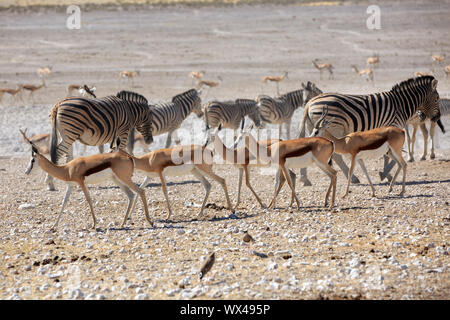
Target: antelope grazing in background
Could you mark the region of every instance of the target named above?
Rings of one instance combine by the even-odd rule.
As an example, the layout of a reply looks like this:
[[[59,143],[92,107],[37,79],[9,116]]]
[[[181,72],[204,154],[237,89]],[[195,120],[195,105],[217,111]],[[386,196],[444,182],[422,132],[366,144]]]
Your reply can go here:
[[[26,90],[30,92],[29,98],[31,98],[34,103],[34,101],[33,97],[34,92],[46,86],[44,77],[43,79],[42,77],[42,84],[40,85],[27,84],[23,85],[23,90]]]
[[[448,65],[444,67],[444,71],[446,75],[447,78],[450,74],[450,65]]]
[[[320,72],[320,79],[322,79],[322,71],[325,69],[327,69],[329,73],[329,79],[332,79],[333,75],[333,68],[332,64],[328,63],[318,63],[319,59],[314,59],[312,62],[315,68],[319,70]]]
[[[306,132],[311,133],[324,108],[328,106],[328,112],[327,117],[333,118],[333,121],[326,130],[336,137],[342,137],[353,132],[369,130],[380,127],[392,126],[402,129],[406,126],[406,122],[417,113],[422,120],[427,117],[436,122],[440,118],[439,101],[439,95],[436,89],[438,81],[434,77],[426,76],[407,80],[393,86],[391,90],[367,95],[355,95],[332,93],[322,94],[310,100],[305,107],[301,123],[299,136],[304,137]],[[334,154],[333,158],[348,178],[348,168],[340,155]],[[310,185],[307,175],[306,168],[301,173],[301,179],[306,185]],[[382,180],[386,177],[393,164],[388,166],[385,162],[385,169],[381,175]],[[359,183],[358,179],[353,176],[352,183]]]
[[[276,183],[277,185],[274,196],[268,208],[273,208],[277,197],[285,181],[287,181],[293,196],[296,201],[298,210],[300,210],[300,206],[298,198],[295,192],[295,185],[289,169],[304,168],[315,164],[330,177],[330,184],[327,190],[325,198],[325,206],[327,206],[330,193],[333,188],[330,208],[334,206],[337,177],[337,171],[332,168],[329,163],[334,150],[333,143],[325,138],[317,137],[302,138],[291,140],[284,140],[265,145],[259,144],[257,140],[248,132],[244,132],[240,138],[245,140],[245,146],[253,156],[257,157],[261,162],[275,167],[284,174],[284,179]]]
[[[407,139],[408,151],[409,155],[408,162],[414,162],[414,149],[416,138],[417,128],[420,127],[423,137],[424,145],[424,149],[423,154],[420,160],[426,160],[427,150],[428,136],[430,136],[431,140],[431,147],[430,160],[435,158],[434,148],[435,144],[435,130],[436,124],[440,127],[441,131],[445,134],[445,129],[440,119],[436,122],[433,122],[428,119],[421,121],[419,120],[418,116],[415,116],[407,122],[407,126],[405,128]],[[441,117],[445,116],[450,115],[450,99],[443,99],[441,98],[439,103],[440,109]],[[413,131],[411,137],[409,134],[408,125],[412,125]],[[427,124],[429,124],[430,129],[428,134]]]
[[[375,67],[380,62],[378,53],[377,55],[367,58],[367,65]]]
[[[122,80],[122,79],[126,78],[128,79],[128,83],[129,85],[131,80],[131,87],[134,87],[134,78],[140,75],[140,71],[128,71],[124,70],[126,71],[121,71],[119,75],[119,88]]]
[[[208,95],[210,90],[215,87],[219,86],[220,84],[223,80],[221,77],[222,76],[218,76],[219,81],[217,82],[212,81],[208,80],[198,80],[197,83],[197,90],[199,90],[203,88],[204,86],[208,87],[208,89],[205,95],[205,100]]]
[[[248,116],[257,128],[261,126],[261,118],[258,106],[255,100],[247,99],[237,99],[234,101],[225,101],[227,102],[212,101],[206,104],[204,108],[204,114],[207,133],[209,136],[209,130],[220,126],[221,129],[228,128],[233,130],[235,138],[236,140],[236,131],[239,127],[244,128],[245,116]]]
[[[226,181],[214,173],[212,168],[213,162],[213,155],[211,151],[199,145],[188,145],[176,146],[169,148],[153,151],[144,155],[134,157],[135,165],[135,169],[144,173],[146,177],[140,188],[144,188],[149,178],[154,177],[159,177],[164,195],[167,203],[168,210],[167,221],[173,213],[169,202],[165,177],[170,176],[176,176],[193,175],[201,182],[205,190],[205,195],[198,217],[202,216],[211,189],[211,185],[205,177],[206,176],[218,182],[223,188],[225,195],[228,209],[234,212],[229,198]],[[131,209],[130,214],[134,211]]]
[[[38,67],[37,72],[41,78],[45,78],[49,76],[51,73],[51,71],[52,67],[46,67],[42,68],[39,68]]]
[[[441,55],[436,54],[432,54],[431,56],[432,62],[433,64],[437,63],[439,65],[444,61],[444,57]]]
[[[357,74],[362,77],[365,77],[366,81],[370,81],[369,80],[373,82],[374,78],[373,71],[371,68],[368,68],[360,70],[359,71],[355,64],[350,67],[352,67],[356,74]]]
[[[18,96],[23,102],[23,100],[21,95],[24,86],[21,84],[19,84],[17,88],[17,89],[6,88],[4,89],[0,89],[0,101],[1,103],[2,98],[5,93],[7,93],[12,96],[14,101],[15,101]]]
[[[200,95],[201,91],[191,89],[173,97],[171,102],[167,102],[149,106],[148,109],[151,110],[153,116],[151,121],[152,131],[154,136],[160,135],[168,132],[165,148],[168,148],[171,144],[173,137],[176,144],[180,143],[176,130],[179,129],[182,123],[192,112],[200,118],[203,117],[203,112],[201,108],[201,100]],[[134,147],[134,129],[130,136],[129,152],[132,152]]]
[[[152,112],[145,97],[133,92],[121,91],[115,96],[109,96],[98,99],[77,97],[66,98],[56,103],[50,111],[51,133],[50,154],[52,163],[56,163],[62,156],[66,155],[66,162],[70,161],[73,156],[72,144],[77,140],[84,144],[92,146],[98,146],[110,143],[112,149],[125,150],[127,144],[130,131],[135,128],[144,135],[146,144],[153,143],[152,128]],[[51,176],[47,176],[48,190],[55,190]],[[58,134],[61,140],[58,144]]]
[[[66,182],[67,186],[61,209],[57,219],[51,230],[56,230],[63,212],[66,204],[69,199],[73,186],[79,185],[81,188],[89,205],[93,223],[92,229],[95,229],[97,221],[94,213],[92,201],[87,188],[85,184],[96,184],[107,180],[112,179],[128,197],[128,207],[122,225],[123,226],[130,211],[133,204],[134,195],[133,191],[140,195],[144,208],[146,219],[152,227],[154,225],[150,219],[144,190],[136,186],[132,179],[134,168],[134,160],[130,155],[122,151],[77,158],[63,165],[56,165],[40,154],[39,149],[34,143],[27,138],[25,133],[21,129],[21,133],[24,140],[31,145],[32,153],[31,159],[25,173],[29,175],[35,162],[48,174],[55,178]]]
[[[327,131],[327,127],[333,122],[333,118],[325,119],[329,110],[325,106],[323,113],[314,126],[311,136],[322,136],[334,143],[334,152],[351,157],[351,163],[347,181],[346,191],[343,198],[347,196],[349,192],[349,188],[356,161],[360,164],[360,166],[367,178],[372,190],[372,197],[375,197],[375,189],[373,185],[363,161],[366,159],[376,159],[388,153],[391,158],[399,165],[398,169],[390,183],[389,192],[391,192],[395,181],[401,169],[403,170],[403,181],[401,195],[403,195],[405,190],[406,176],[406,169],[407,165],[402,156],[402,149],[405,138],[405,134],[403,130],[395,127],[382,127],[366,131],[351,133],[340,138],[337,138]]]
[[[308,81],[306,87],[302,82],[302,89],[290,92],[276,98],[265,95],[258,96],[256,100],[261,116],[262,121],[266,123],[277,124],[279,125],[279,138],[282,138],[282,125],[285,124],[287,133],[286,132],[287,139],[290,139],[290,127],[293,114],[297,108],[301,107],[313,97],[322,93],[323,92],[312,83]]]
[[[288,79],[288,72],[286,71],[280,76],[267,76],[263,77],[262,81],[265,85],[268,81],[273,82],[277,83],[276,84],[277,90],[277,95],[279,95],[279,83],[285,79],[285,78]]]
[[[204,71],[192,71],[189,75],[189,76],[192,80],[192,85],[193,85],[195,80],[199,81],[200,80],[201,80],[206,72]]]
[[[432,72],[423,72],[417,71],[419,72],[414,72],[414,77],[430,76],[433,76]]]

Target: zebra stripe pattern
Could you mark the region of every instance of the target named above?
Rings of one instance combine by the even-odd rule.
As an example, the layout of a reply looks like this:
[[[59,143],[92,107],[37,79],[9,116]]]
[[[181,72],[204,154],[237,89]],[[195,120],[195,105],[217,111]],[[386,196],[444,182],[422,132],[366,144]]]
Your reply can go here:
[[[431,75],[407,80],[395,85],[390,91],[364,95],[349,95],[333,93],[328,93],[317,96],[306,104],[301,124],[299,137],[305,137],[306,128],[310,134],[314,125],[322,114],[324,107],[328,107],[327,119],[331,122],[327,130],[336,137],[341,137],[353,132],[370,130],[376,128],[386,126],[392,126],[403,129],[407,121],[417,113],[423,120],[425,116],[436,122],[440,117],[439,104],[439,95],[436,90],[437,80]],[[341,156],[333,156],[343,171],[347,176],[348,170]],[[301,169],[301,178],[305,185],[311,185],[306,176],[306,169]]]
[[[256,101],[249,99],[237,99],[234,101],[228,101],[224,102],[214,101],[208,103],[205,107],[205,122],[207,126],[207,129],[218,127],[220,124],[222,128],[229,128],[235,130],[240,126],[242,127],[245,120],[245,115],[249,117],[256,127],[260,127],[261,123],[261,119],[258,107]]]
[[[343,136],[352,132],[365,131],[384,126],[394,126],[403,129],[410,118],[418,111],[434,121],[440,118],[439,105],[439,95],[436,90],[437,80],[431,76],[413,78],[402,82],[394,86],[390,91],[377,93],[366,95],[349,95],[333,93],[329,93],[323,94],[312,99],[306,106],[304,112],[304,118],[301,125],[300,132],[300,137],[305,137],[305,124],[307,125],[310,133],[314,123],[319,119],[325,106],[328,106],[328,111],[327,118],[332,120],[328,130],[334,135],[338,137]]]
[[[174,136],[176,142],[179,143],[177,134],[176,136],[176,131],[181,125],[184,120],[189,116],[191,112],[195,113],[200,119],[203,115],[201,108],[201,104],[200,91],[193,89],[187,91],[173,97],[171,102],[167,102],[149,106],[152,111],[152,130],[154,136],[168,133],[165,147],[168,148],[171,144],[172,136]],[[134,130],[130,136],[129,150],[132,152],[134,148]]]
[[[290,139],[290,125],[293,114],[298,107],[302,106],[312,98],[322,93],[314,84],[308,81],[306,86],[302,83],[303,89],[298,90],[287,93],[277,98],[273,98],[266,95],[262,95],[258,96],[257,101],[261,116],[262,121],[267,123],[278,124],[280,125],[279,130],[280,138],[281,136],[281,125],[286,122],[287,128],[288,139]]]
[[[441,116],[446,116],[450,115],[450,99],[445,98],[441,98],[439,104],[440,102],[440,108]]]
[[[77,140],[84,144],[92,146],[99,146],[110,142],[113,148],[120,138],[118,148],[124,150],[126,146],[130,130],[135,127],[144,135],[147,144],[153,142],[151,122],[152,124],[152,114],[144,97],[132,92],[122,91],[115,96],[109,96],[98,99],[93,99],[80,97],[63,99],[52,107],[50,115],[52,126],[51,149],[51,159],[55,164],[64,154],[71,158],[72,154],[72,144]],[[59,133],[62,141],[57,145],[57,133]]]

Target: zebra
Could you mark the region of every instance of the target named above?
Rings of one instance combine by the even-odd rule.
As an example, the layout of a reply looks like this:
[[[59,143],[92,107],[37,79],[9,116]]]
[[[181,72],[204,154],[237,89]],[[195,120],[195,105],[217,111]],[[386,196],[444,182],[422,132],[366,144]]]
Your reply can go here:
[[[260,111],[262,121],[266,123],[279,124],[279,138],[281,138],[282,128],[283,122],[286,126],[287,134],[287,138],[290,139],[290,128],[293,114],[298,107],[303,106],[313,97],[322,93],[323,92],[308,80],[306,87],[302,82],[302,89],[289,92],[276,98],[265,95],[259,95],[256,100]]]
[[[417,115],[409,119],[405,128],[409,155],[408,162],[414,162],[414,147],[416,139],[416,133],[419,126],[423,135],[424,145],[424,151],[421,160],[425,160],[427,153],[427,148],[428,136],[430,136],[431,140],[431,148],[430,159],[435,159],[434,147],[435,129],[436,123],[441,130],[444,135],[445,133],[445,129],[440,118],[437,122],[433,122],[428,119],[424,121],[420,121]],[[450,115],[450,99],[443,99],[441,98],[439,103],[440,109],[441,117],[448,115]],[[409,132],[408,125],[412,125],[413,129],[412,136],[410,136]],[[430,129],[428,134],[427,123],[430,123]]]
[[[207,134],[209,134],[209,130],[216,127],[233,129],[235,131],[234,140],[236,140],[236,129],[240,128],[243,129],[245,121],[245,116],[248,116],[257,128],[261,128],[261,117],[255,100],[247,99],[237,99],[234,101],[228,101],[222,102],[216,101],[212,101],[206,104],[204,108],[204,115]]]
[[[66,163],[73,158],[72,144],[77,140],[86,145],[97,146],[110,143],[112,149],[117,149],[125,150],[130,130],[136,127],[138,131],[142,133],[145,139],[145,143],[149,144],[153,142],[152,127],[152,112],[145,97],[133,92],[121,91],[115,96],[110,96],[99,98],[69,97],[57,102],[52,108],[49,115],[51,124],[50,156],[53,163],[57,163],[62,156],[66,155]],[[51,176],[47,175],[46,181],[48,185],[48,190],[55,190]],[[58,143],[58,133],[62,141]]]
[[[436,89],[438,81],[431,75],[417,78],[411,78],[393,86],[391,90],[367,95],[352,95],[333,93],[322,94],[310,100],[305,107],[300,127],[299,137],[305,137],[306,129],[310,134],[314,124],[320,117],[325,106],[328,105],[328,112],[327,117],[333,121],[327,130],[336,137],[341,137],[353,132],[368,130],[384,126],[392,126],[403,129],[410,118],[417,114],[422,121],[426,116],[435,122],[440,118],[439,103],[439,95]],[[348,175],[348,168],[343,161],[341,156],[334,154],[333,158],[343,171],[346,176]],[[301,169],[301,181],[306,185],[311,185],[306,175],[306,169]],[[356,177],[351,177],[354,184],[359,182]]]
[[[171,145],[172,137],[174,138],[176,145],[180,142],[176,131],[181,125],[184,120],[189,116],[191,112],[195,113],[199,118],[203,117],[203,112],[201,108],[201,97],[200,99],[201,90],[197,91],[196,89],[191,89],[173,97],[171,102],[165,102],[154,105],[149,105],[149,107],[152,111],[153,118],[152,119],[152,124],[153,135],[155,136],[168,133],[165,148],[167,148]],[[129,151],[133,152],[135,140],[134,137],[134,129],[130,135]]]

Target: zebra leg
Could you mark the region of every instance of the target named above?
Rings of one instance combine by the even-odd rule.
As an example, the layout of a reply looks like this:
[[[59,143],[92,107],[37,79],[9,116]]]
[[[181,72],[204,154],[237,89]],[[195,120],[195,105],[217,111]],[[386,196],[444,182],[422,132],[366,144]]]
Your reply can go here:
[[[369,183],[372,190],[372,197],[376,197],[375,193],[375,189],[373,185],[367,170],[364,163],[362,159],[359,159],[358,162],[360,166],[367,178]]]
[[[431,146],[431,147],[430,159],[435,159],[434,145],[435,139],[435,131],[436,123],[431,121],[430,128]]]
[[[175,130],[174,132],[173,130],[172,136],[174,140],[175,145],[179,145],[181,142],[181,141],[178,135],[177,130]]]
[[[420,128],[423,135],[424,145],[424,149],[423,154],[420,160],[426,160],[427,151],[428,137],[428,130],[427,130],[425,122],[423,122],[420,124]]]
[[[344,161],[342,156],[338,154],[334,153],[332,156],[333,160],[336,162],[341,169],[345,175],[348,178],[349,170],[347,166]],[[354,175],[352,175],[351,180],[352,183],[355,184],[359,184],[360,182],[360,180]]]
[[[385,155],[384,154],[383,159],[384,159],[383,170],[384,171],[380,172],[379,171],[380,181],[382,181],[386,178],[387,178],[389,183],[392,179],[392,177],[389,173],[392,169],[396,163],[395,161],[390,161],[390,160],[389,156]]]
[[[169,148],[171,144],[171,138],[172,138],[171,136],[173,131],[169,132],[168,133],[168,134],[166,142],[165,148]]]
[[[408,162],[412,162],[414,161],[414,157],[412,152],[411,149],[411,138],[409,132],[409,125],[406,125],[405,128],[406,135],[406,139],[408,150]]]
[[[66,204],[70,196],[72,188],[72,185],[68,184],[66,190],[66,191],[62,204],[60,212],[55,223],[51,228],[50,230],[53,231],[55,231],[58,225],[63,212]]]
[[[104,153],[104,145],[99,145],[98,147],[99,153]]]
[[[289,140],[291,139],[290,130],[291,123],[292,117],[286,122],[287,138]]]

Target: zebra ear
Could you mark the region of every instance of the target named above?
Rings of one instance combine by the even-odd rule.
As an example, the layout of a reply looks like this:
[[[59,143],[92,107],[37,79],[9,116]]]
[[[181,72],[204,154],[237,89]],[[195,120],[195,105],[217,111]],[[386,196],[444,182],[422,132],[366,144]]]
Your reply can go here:
[[[198,89],[200,90],[197,90],[197,94],[200,96],[202,93],[202,89]]]
[[[435,90],[436,90],[438,82],[438,80],[436,79],[434,79],[431,84],[432,85],[432,89]]]
[[[306,87],[304,83],[302,81],[301,85],[303,89],[306,89]]]

